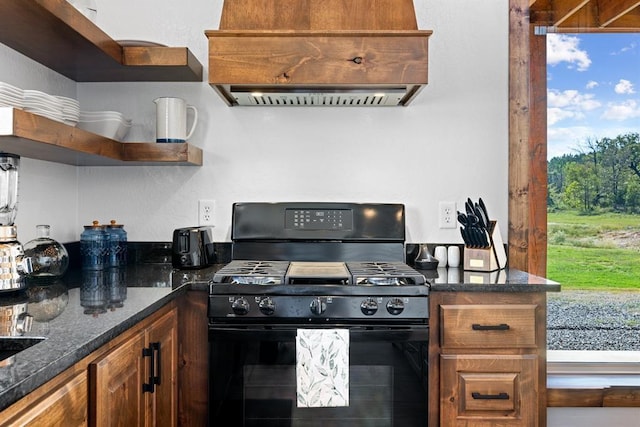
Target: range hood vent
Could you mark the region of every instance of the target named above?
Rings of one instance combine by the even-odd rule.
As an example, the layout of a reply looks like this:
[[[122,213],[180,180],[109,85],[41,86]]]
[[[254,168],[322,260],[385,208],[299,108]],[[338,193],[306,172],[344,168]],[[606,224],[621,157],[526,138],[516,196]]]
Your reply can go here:
[[[209,83],[229,106],[407,106],[427,83],[428,69],[428,39],[432,31],[417,29],[413,0],[224,0],[219,29],[205,31],[209,41]]]

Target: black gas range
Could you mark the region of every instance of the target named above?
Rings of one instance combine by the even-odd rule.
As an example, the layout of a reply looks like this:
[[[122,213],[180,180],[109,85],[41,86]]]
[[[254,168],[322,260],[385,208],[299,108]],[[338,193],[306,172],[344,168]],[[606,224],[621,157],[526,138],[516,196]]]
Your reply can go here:
[[[220,419],[230,420],[229,425],[258,426],[328,425],[339,427],[358,425],[425,427],[427,418],[429,283],[422,274],[405,264],[405,210],[402,204],[313,203],[237,203],[233,206],[232,229],[232,261],[216,272],[210,284],[208,315],[210,372],[209,403],[210,425],[217,425]],[[306,373],[316,355],[330,365],[338,359],[343,361],[328,369],[326,378],[339,381],[348,371],[350,391],[340,396],[349,396],[349,404],[334,405],[318,395],[306,396]],[[334,356],[341,351],[346,358]]]
[[[210,285],[209,316],[211,322],[246,322],[250,321],[319,323],[344,322],[426,322],[428,318],[428,305],[429,283],[422,274],[407,265],[404,261],[405,225],[404,204],[312,203],[236,203],[233,207],[232,230],[232,261],[216,273]]]

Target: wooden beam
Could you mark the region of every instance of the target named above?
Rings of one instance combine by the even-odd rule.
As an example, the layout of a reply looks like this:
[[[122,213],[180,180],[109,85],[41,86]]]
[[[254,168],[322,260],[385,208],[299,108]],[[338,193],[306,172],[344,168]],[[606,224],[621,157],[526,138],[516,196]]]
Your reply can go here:
[[[568,33],[600,33],[637,32],[640,28],[640,0],[619,0],[615,1],[601,0],[530,0],[530,22],[535,25],[547,27],[549,32]]]
[[[547,167],[547,60],[546,35],[534,35],[534,26],[531,24],[529,41],[530,75],[529,83],[530,89],[530,106],[529,165],[529,192],[528,255],[527,272],[546,278],[547,254],[547,196],[548,192]]]
[[[640,2],[639,0],[629,0],[603,1],[598,1],[599,19],[601,27],[606,27],[639,6]]]
[[[509,263],[510,267],[528,272],[529,265],[529,180],[530,173],[529,144],[530,125],[529,118],[529,91],[530,71],[529,36],[530,28],[528,16],[528,0],[510,0],[509,5],[509,163],[508,206],[509,210],[508,233],[508,241]]]
[[[553,14],[554,21],[553,26],[560,26],[563,22],[576,13],[586,5],[591,0],[559,0],[553,2],[554,7]]]
[[[560,26],[563,22],[575,14],[591,1],[589,0],[535,0],[530,1],[531,23],[550,27]]]

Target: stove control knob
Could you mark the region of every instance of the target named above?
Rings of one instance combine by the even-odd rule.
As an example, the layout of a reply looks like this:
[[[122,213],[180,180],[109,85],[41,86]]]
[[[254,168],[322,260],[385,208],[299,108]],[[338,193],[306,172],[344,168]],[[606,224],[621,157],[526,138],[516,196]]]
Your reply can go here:
[[[378,309],[378,305],[374,298],[368,298],[364,300],[363,300],[360,305],[361,310],[364,315],[370,316],[376,313]]]
[[[259,305],[259,309],[263,314],[268,316],[274,314],[276,306],[274,301],[269,297],[265,297],[260,300]]]
[[[237,297],[232,303],[231,307],[233,312],[237,315],[245,315],[249,313],[250,307],[248,301],[243,297]]]
[[[327,307],[326,302],[323,298],[319,297],[315,297],[310,304],[310,308],[311,312],[315,315],[319,315],[323,314],[326,310]]]
[[[392,298],[387,302],[386,307],[388,312],[393,315],[399,315],[404,309],[404,302],[399,298]]]

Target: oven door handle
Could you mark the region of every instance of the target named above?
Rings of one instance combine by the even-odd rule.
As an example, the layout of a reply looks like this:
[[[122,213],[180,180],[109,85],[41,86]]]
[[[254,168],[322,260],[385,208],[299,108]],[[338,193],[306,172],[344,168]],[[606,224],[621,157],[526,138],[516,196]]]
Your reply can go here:
[[[385,325],[367,326],[341,325],[337,324],[332,327],[325,327],[319,328],[308,325],[293,326],[289,325],[254,325],[241,327],[228,325],[222,326],[209,326],[209,341],[226,340],[232,341],[261,340],[271,341],[286,340],[293,341],[296,337],[298,329],[349,329],[350,340],[357,342],[362,341],[385,341],[389,342],[414,341],[428,341],[429,330],[428,325],[413,325],[395,326]]]

